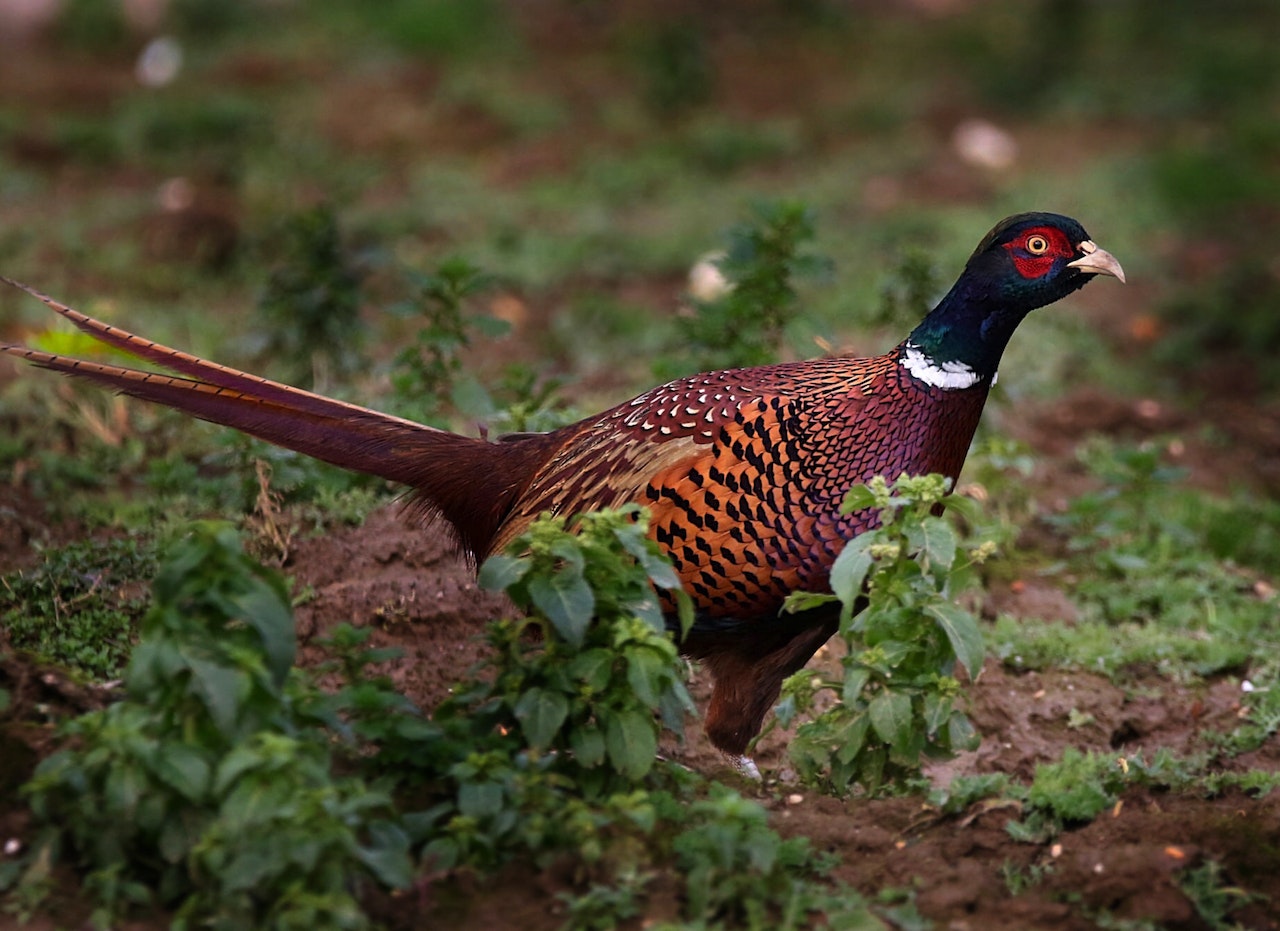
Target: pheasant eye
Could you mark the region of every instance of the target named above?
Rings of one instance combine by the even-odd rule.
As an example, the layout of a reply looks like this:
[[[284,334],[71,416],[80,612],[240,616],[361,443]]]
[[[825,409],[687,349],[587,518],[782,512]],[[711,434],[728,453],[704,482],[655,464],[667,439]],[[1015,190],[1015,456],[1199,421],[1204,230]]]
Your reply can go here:
[[[1049,248],[1048,240],[1044,236],[1038,235],[1033,235],[1027,239],[1025,246],[1026,250],[1034,255],[1041,255],[1047,252]]]

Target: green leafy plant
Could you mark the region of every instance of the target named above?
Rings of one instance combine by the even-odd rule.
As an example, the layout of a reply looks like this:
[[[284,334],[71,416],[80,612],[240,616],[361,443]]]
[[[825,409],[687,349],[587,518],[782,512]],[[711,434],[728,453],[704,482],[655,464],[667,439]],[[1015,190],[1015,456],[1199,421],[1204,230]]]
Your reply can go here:
[[[1210,741],[1217,751],[1231,757],[1256,750],[1280,730],[1280,661],[1272,656],[1256,664],[1248,679],[1243,680],[1241,701],[1244,716],[1242,721],[1228,733],[1209,736]]]
[[[716,264],[730,285],[722,295],[710,300],[691,298],[694,312],[677,320],[679,341],[675,352],[660,363],[657,370],[659,377],[672,377],[691,371],[704,371],[765,364],[776,361],[779,341],[799,310],[795,282],[799,278],[815,278],[829,273],[830,261],[805,248],[815,235],[810,211],[800,203],[785,202],[756,205],[753,218],[730,231],[727,252]]]
[[[637,59],[645,79],[647,102],[659,113],[671,115],[686,111],[706,102],[714,89],[715,73],[704,28],[683,18],[653,28],[640,44]]]
[[[421,319],[421,324],[410,343],[396,355],[391,376],[396,409],[403,415],[414,419],[439,423],[460,390],[480,391],[479,385],[459,386],[463,379],[461,353],[470,345],[473,331],[496,337],[507,331],[507,324],[495,318],[465,312],[465,302],[491,286],[492,279],[471,263],[460,258],[444,261],[433,273],[412,275],[417,297],[397,311],[403,315]]]
[[[1001,868],[1001,876],[1010,895],[1016,897],[1039,885],[1045,878],[1054,872],[1054,866],[1053,862],[1039,863],[1031,863],[1024,867],[1019,866],[1011,860],[1006,859]]]
[[[1076,625],[1025,623],[999,618],[994,637],[995,650],[1005,662],[1025,669],[1067,663],[1118,676],[1132,669],[1156,669],[1180,678],[1251,667],[1264,669],[1280,644],[1280,628],[1267,594],[1272,586],[1267,574],[1278,552],[1272,508],[1245,496],[1227,501],[1185,485],[1182,469],[1167,465],[1163,444],[1147,443],[1134,446],[1095,441],[1084,445],[1078,455],[1100,485],[1072,499],[1062,512],[1046,515],[1043,520],[1060,535],[1063,558],[1046,572],[1058,576],[1083,615]]]
[[[1183,892],[1193,904],[1198,914],[1213,931],[1233,931],[1241,926],[1231,921],[1232,914],[1253,902],[1264,901],[1269,897],[1248,890],[1238,885],[1229,885],[1220,862],[1210,859],[1199,866],[1186,871],[1179,876],[1179,885]]]
[[[333,776],[331,738],[306,708],[319,702],[291,674],[295,640],[287,592],[280,577],[244,556],[234,532],[226,526],[200,525],[171,554],[156,577],[151,605],[125,677],[127,699],[69,722],[62,732],[71,745],[43,761],[24,791],[43,828],[26,881],[37,881],[54,854],[86,868],[85,884],[103,920],[137,904],[154,902],[175,911],[176,926],[362,927],[366,923],[352,895],[362,877],[398,886],[409,881],[408,839],[391,819],[391,798],[357,776]]]
[[[64,665],[91,679],[103,680],[117,677],[123,669],[134,640],[136,625],[147,609],[148,599],[145,583],[155,571],[157,554],[153,541],[135,539],[98,542],[86,541],[44,551],[40,565],[0,577],[0,624],[7,628],[10,646],[31,652],[41,661]]]
[[[804,875],[813,875],[832,865],[811,853],[807,838],[782,839],[767,825],[767,813],[758,805],[723,787],[713,787],[709,796],[688,806],[681,819],[689,826],[672,841],[679,869],[686,878],[688,896],[687,915],[696,920],[728,919],[738,926],[759,927],[766,926],[772,905],[801,894],[804,885],[796,881]]]
[[[560,392],[561,380],[552,378],[542,378],[532,367],[518,363],[507,366],[498,384],[491,391],[483,391],[473,402],[473,412],[482,417],[490,433],[502,434],[528,432],[546,432],[576,421],[581,418],[581,413],[571,406]]]
[[[934,513],[941,506],[951,513],[974,514],[973,502],[948,493],[948,480],[939,475],[900,478],[891,485],[881,477],[850,491],[843,505],[844,514],[873,508],[879,515],[879,526],[849,541],[831,569],[831,595],[799,593],[788,599],[788,610],[840,610],[840,635],[848,646],[839,678],[828,679],[805,670],[794,675],[783,686],[783,700],[776,709],[778,721],[785,727],[799,714],[811,713],[824,692],[834,704],[798,727],[789,753],[803,779],[834,793],[845,793],[854,782],[873,791],[886,781],[900,782],[917,773],[922,760],[977,746],[977,738],[970,721],[957,706],[962,687],[953,674],[958,663],[973,680],[981,670],[984,647],[976,618],[954,600],[969,568],[992,555],[995,544],[965,542],[949,520]]]
[[[683,715],[692,708],[673,641],[667,634],[654,586],[671,594],[688,617],[689,604],[672,569],[645,534],[647,519],[634,506],[580,516],[574,534],[559,519],[540,519],[503,554],[489,558],[479,572],[482,587],[506,591],[525,617],[492,624],[487,637],[494,651],[489,676],[473,678],[433,713],[432,722],[442,729],[433,765],[449,774],[453,797],[432,810],[432,820],[446,825],[426,849],[443,867],[462,862],[490,862],[506,848],[556,849],[571,840],[578,849],[599,850],[614,821],[651,820],[646,799],[632,795],[654,766],[660,725],[681,730]]]
[[[362,272],[350,249],[344,242],[332,207],[321,205],[285,219],[278,237],[281,253],[258,304],[258,314],[266,328],[267,352],[287,367],[287,377],[323,389],[331,374],[346,374],[359,367],[364,334],[359,315]]]
[[[1058,835],[1065,827],[1089,822],[1115,805],[1125,790],[1134,787],[1156,787],[1164,789],[1185,789],[1202,783],[1205,772],[1205,760],[1180,758],[1165,749],[1158,750],[1148,759],[1141,754],[1086,753],[1069,746],[1059,760],[1037,764],[1030,786],[1009,786],[1008,795],[1021,803],[1022,820],[1007,822],[1006,829],[1014,839],[1030,843],[1042,843]]]
[[[881,289],[880,299],[876,314],[865,321],[869,324],[904,329],[912,326],[931,310],[945,288],[945,284],[932,253],[918,247],[904,250],[900,259]]]

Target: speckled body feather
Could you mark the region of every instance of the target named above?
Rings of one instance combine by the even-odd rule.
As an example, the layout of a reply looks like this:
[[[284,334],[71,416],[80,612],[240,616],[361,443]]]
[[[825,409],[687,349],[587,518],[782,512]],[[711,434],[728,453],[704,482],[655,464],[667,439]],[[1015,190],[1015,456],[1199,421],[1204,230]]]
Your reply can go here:
[[[554,456],[536,473],[497,532],[491,550],[499,550],[541,512],[568,513],[636,500],[652,511],[651,536],[668,552],[701,619],[773,619],[790,591],[824,588],[829,568],[846,540],[867,528],[868,514],[839,515],[840,504],[849,487],[879,474],[959,473],[989,390],[984,382],[964,391],[946,391],[920,383],[902,366],[900,349],[871,359],[830,359],[698,375],[658,387],[593,419],[561,430]]]
[[[669,555],[696,608],[696,621],[681,650],[706,662],[716,682],[705,726],[715,745],[740,755],[758,731],[784,677],[801,667],[836,629],[830,610],[780,616],[782,601],[794,590],[822,590],[840,548],[874,519],[868,513],[838,513],[848,488],[873,477],[935,472],[958,477],[1006,342],[1027,312],[1063,297],[1100,273],[1124,279],[1118,261],[1095,245],[1076,221],[1053,214],[1024,214],[1002,221],[981,243],[951,291],[902,344],[883,356],[861,359],[838,358],[703,374],[665,384],[592,418],[547,434],[516,436],[494,443],[449,433],[282,385],[174,350],[85,316],[15,281],[85,332],[126,352],[181,374],[171,376],[82,361],[14,345],[0,345],[1,352],[65,374],[86,378],[136,397],[171,406],[346,468],[378,475],[411,487],[414,511],[446,522],[467,555],[477,560],[502,550],[544,511],[566,515],[636,501],[652,510],[651,535]]]

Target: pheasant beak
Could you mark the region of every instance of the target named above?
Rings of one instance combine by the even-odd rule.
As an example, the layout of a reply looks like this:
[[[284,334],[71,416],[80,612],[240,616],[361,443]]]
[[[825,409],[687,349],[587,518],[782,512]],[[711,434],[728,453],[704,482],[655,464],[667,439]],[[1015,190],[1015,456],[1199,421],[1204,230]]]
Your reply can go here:
[[[1078,246],[1078,250],[1083,253],[1082,257],[1066,264],[1071,267],[1087,273],[1110,275],[1118,279],[1121,283],[1125,283],[1126,279],[1123,269],[1117,259],[1107,251],[1100,248],[1090,240],[1084,240]]]

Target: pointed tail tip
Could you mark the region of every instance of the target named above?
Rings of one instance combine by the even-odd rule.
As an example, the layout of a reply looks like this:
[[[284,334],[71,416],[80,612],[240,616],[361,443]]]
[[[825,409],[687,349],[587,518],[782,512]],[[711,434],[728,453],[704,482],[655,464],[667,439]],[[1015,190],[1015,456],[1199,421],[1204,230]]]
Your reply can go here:
[[[0,282],[22,291],[34,297],[47,303],[51,301],[51,298],[33,287],[15,279],[2,274],[0,274]]]

